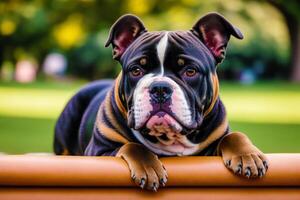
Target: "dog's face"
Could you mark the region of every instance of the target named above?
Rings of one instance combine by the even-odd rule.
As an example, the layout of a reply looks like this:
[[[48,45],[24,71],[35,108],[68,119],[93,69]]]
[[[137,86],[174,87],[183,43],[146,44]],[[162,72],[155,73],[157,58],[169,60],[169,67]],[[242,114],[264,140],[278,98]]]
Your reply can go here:
[[[150,149],[156,153],[166,155],[188,155],[197,151],[193,139],[193,134],[200,134],[197,130],[201,125],[204,117],[211,109],[218,96],[218,80],[216,76],[216,66],[224,57],[227,44],[231,35],[242,39],[241,32],[221,16],[215,13],[211,13],[200,19],[190,31],[172,31],[148,32],[141,21],[137,17],[130,15],[123,16],[111,27],[110,36],[106,45],[113,44],[113,57],[121,62],[122,68],[122,76],[118,90],[122,98],[121,100],[127,109],[128,126],[132,129],[136,138]]]

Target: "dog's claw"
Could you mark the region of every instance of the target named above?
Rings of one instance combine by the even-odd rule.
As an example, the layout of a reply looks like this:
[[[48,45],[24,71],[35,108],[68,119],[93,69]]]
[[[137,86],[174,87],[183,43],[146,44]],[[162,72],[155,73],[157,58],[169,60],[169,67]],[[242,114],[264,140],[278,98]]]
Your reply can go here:
[[[165,184],[164,183],[164,181],[162,177],[159,182],[160,182],[161,185]]]
[[[227,160],[225,164],[228,168],[231,164],[231,160]]]
[[[237,174],[241,175],[242,173],[242,165],[240,163],[237,167],[236,171],[234,172]]]
[[[167,180],[166,180],[163,178],[160,179],[160,184],[164,187],[166,183]]]
[[[258,171],[258,175],[260,178],[263,177],[264,173],[262,168],[259,168]]]
[[[154,192],[158,192],[157,191],[158,188],[156,183],[153,183],[152,189]]]
[[[268,170],[268,165],[267,161],[263,161],[263,164],[266,170]]]
[[[133,179],[131,180],[133,180],[137,179],[136,178],[135,174],[134,176],[133,174],[131,178]]]
[[[245,170],[245,176],[248,178],[250,178],[251,174],[250,166],[249,168],[248,166]]]
[[[144,188],[145,184],[146,183],[145,178],[141,178],[140,184],[139,184],[142,189]]]

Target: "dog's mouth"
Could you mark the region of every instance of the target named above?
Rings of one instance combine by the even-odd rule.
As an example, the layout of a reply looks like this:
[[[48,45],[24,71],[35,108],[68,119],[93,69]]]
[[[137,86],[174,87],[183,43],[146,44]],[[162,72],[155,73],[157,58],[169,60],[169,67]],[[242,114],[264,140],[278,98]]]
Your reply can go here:
[[[195,130],[197,126],[197,123],[192,124],[189,126],[184,125],[173,115],[165,111],[160,110],[150,115],[150,116],[144,123],[142,126],[137,129],[136,128],[134,129],[138,131],[144,136],[146,136],[146,138],[153,142],[159,142],[164,145],[180,145],[180,143],[181,139]]]
[[[139,129],[134,131],[134,135],[149,148],[153,151],[159,154],[170,155],[186,155],[184,153],[194,149],[195,145],[188,141],[186,135],[195,130],[193,129],[188,129],[177,121],[173,116],[163,111],[160,111],[153,115],[145,122],[144,126]]]
[[[173,117],[169,114],[165,112],[160,111],[153,115],[147,120],[145,124],[146,128],[150,130],[149,135],[154,136],[162,143],[166,145],[170,144],[172,138],[173,138],[177,135],[183,130],[183,126]]]
[[[141,124],[139,126],[135,125],[134,129],[136,130],[140,130],[146,128],[147,128],[152,131],[153,135],[155,133],[159,134],[165,131],[169,131],[171,130],[177,133],[183,131],[183,134],[187,134],[192,130],[196,129],[199,124],[195,119],[194,122],[190,124],[185,124],[182,122],[180,120],[175,114],[168,112],[164,110],[159,110],[157,111],[153,111],[150,113],[148,118]]]
[[[195,114],[194,119],[191,124],[187,124],[180,121],[178,115],[161,108],[154,111],[150,111],[148,115],[145,120],[137,126],[133,120],[128,120],[134,123],[131,124],[134,136],[142,143],[155,153],[163,155],[189,155],[197,150],[195,144],[189,141],[187,136],[194,133],[197,128],[202,124],[202,115],[199,113]],[[133,116],[131,111],[129,116]]]

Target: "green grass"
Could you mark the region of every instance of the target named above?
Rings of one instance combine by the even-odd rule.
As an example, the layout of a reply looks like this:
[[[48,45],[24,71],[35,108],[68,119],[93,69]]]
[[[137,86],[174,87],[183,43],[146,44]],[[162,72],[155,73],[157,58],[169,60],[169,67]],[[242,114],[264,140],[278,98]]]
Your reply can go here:
[[[236,131],[240,131],[246,133],[250,138],[253,143],[265,153],[300,153],[300,124],[287,124],[265,123],[241,122],[231,121],[230,126],[231,124],[231,130]]]
[[[275,123],[284,123],[288,124],[293,123],[300,123],[300,108],[299,104],[300,100],[300,85],[276,82],[270,83],[258,83],[254,85],[243,85],[239,84],[227,83],[221,84],[220,95],[228,111],[229,119],[236,121],[250,122]]]
[[[36,83],[25,84],[11,83],[12,84],[4,83],[0,83],[0,115],[16,117],[49,118],[56,118],[68,100],[82,85],[76,82],[72,84],[68,82],[38,82]]]
[[[28,118],[12,117],[0,116],[0,125],[1,129],[0,138],[0,152],[13,153],[39,152],[52,152],[53,134],[55,119],[50,119]]]
[[[225,82],[221,84],[221,97],[227,109],[231,127],[232,130],[238,130],[247,133],[254,143],[265,152],[300,152],[300,85],[278,82],[258,83],[254,85],[241,85],[234,83]],[[15,153],[38,152],[52,152],[53,132],[55,121],[68,99],[81,87],[82,83],[48,82],[39,82],[32,84],[0,83],[0,152]]]

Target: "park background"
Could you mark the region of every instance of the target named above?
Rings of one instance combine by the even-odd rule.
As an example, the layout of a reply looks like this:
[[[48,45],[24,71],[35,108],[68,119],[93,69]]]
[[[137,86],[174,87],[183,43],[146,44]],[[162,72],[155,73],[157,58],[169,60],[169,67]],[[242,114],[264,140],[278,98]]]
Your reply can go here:
[[[0,152],[15,154],[30,152],[52,152],[53,133],[55,121],[70,97],[81,87],[89,81],[105,78],[114,78],[120,70],[118,63],[112,60],[110,48],[103,48],[110,27],[115,20],[124,13],[132,13],[138,15],[144,22],[148,30],[186,30],[191,28],[198,18],[208,12],[215,11],[220,12],[243,32],[245,39],[240,41],[234,38],[230,40],[225,61],[218,68],[218,75],[220,79],[220,95],[226,106],[232,130],[238,130],[246,133],[260,149],[267,153],[280,152],[300,152],[300,3],[296,0],[285,1],[281,0],[244,0],[212,0],[208,1],[188,0],[82,0],[75,1],[61,0],[46,1],[38,0],[29,1],[20,0],[1,0],[0,5]]]

